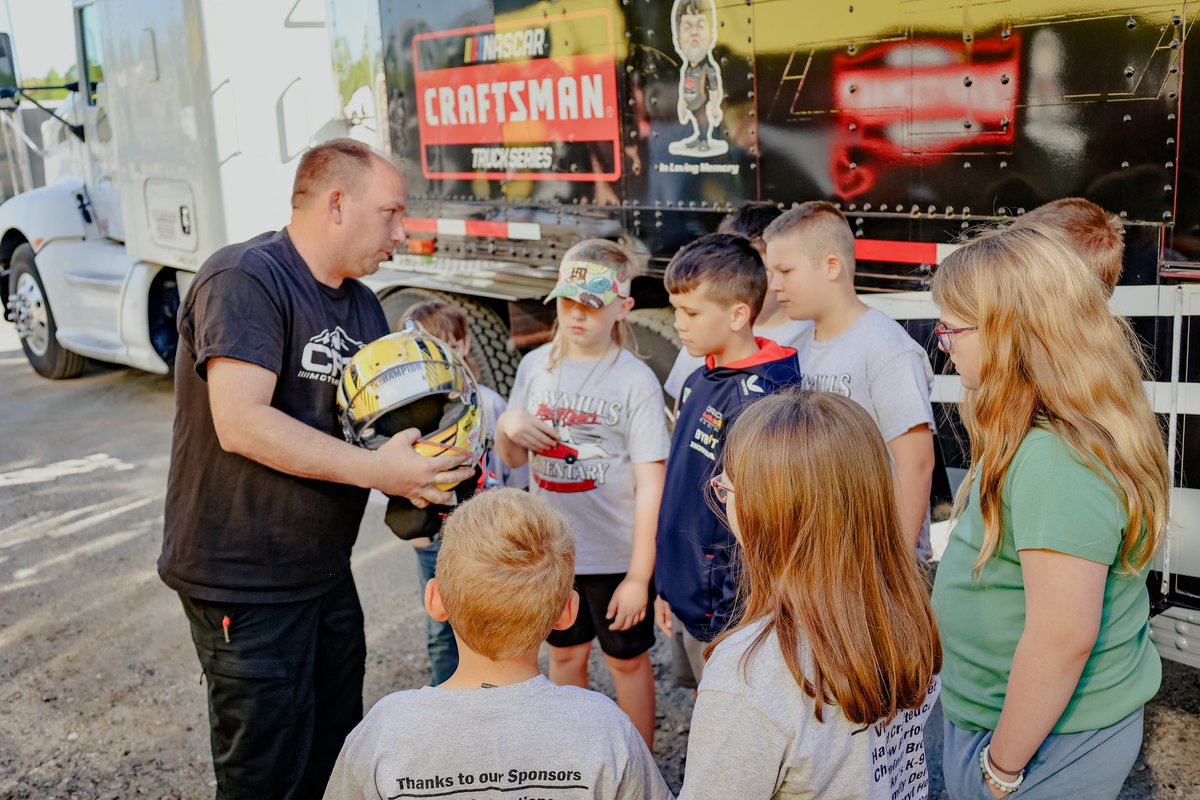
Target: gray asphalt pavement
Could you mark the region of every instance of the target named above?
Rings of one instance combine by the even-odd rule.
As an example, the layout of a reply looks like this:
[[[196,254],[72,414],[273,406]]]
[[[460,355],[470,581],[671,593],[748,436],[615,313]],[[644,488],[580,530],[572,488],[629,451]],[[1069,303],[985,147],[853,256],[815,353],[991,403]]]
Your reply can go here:
[[[212,794],[204,689],[179,601],[157,578],[155,563],[159,549],[173,407],[170,378],[95,365],[80,379],[55,383],[38,378],[24,361],[10,326],[0,322],[0,641],[0,798],[206,797]],[[369,650],[365,698],[368,705],[388,692],[422,685],[426,676],[423,631],[414,560],[408,546],[392,537],[382,523],[382,505],[370,505],[355,554],[354,571],[364,602]],[[1121,798],[1200,798],[1200,672],[1166,663],[1162,690],[1148,708],[1145,746]],[[669,654],[662,637],[653,654],[659,686],[660,719],[656,755],[669,783],[678,787],[691,705],[690,693],[670,686]],[[939,732],[930,734],[931,761],[940,763]],[[595,688],[611,693],[611,685],[598,667]]]

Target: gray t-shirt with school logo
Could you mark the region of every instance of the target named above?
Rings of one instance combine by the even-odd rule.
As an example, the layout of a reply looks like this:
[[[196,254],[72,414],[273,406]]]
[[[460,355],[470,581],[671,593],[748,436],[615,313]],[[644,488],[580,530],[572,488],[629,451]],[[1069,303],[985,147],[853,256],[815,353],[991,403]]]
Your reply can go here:
[[[475,689],[428,687],[391,694],[380,700],[345,740],[324,795],[327,800],[437,797],[446,800],[500,797],[557,800],[667,800],[672,797],[648,749],[627,716],[606,696],[574,687],[559,687],[541,675],[514,685]]]
[[[864,726],[848,721],[835,705],[823,705],[823,723],[815,720],[813,700],[805,694],[788,669],[776,633],[770,633],[748,657],[744,657],[749,646],[762,633],[765,623],[759,620],[720,642],[705,667],[690,728],[685,781],[678,800],[726,800],[730,798],[838,798],[842,800],[926,800],[930,773],[924,747],[924,726],[941,685],[936,677],[918,708],[902,711],[893,720]],[[811,654],[802,642],[798,652],[804,674],[812,675]]]
[[[550,344],[528,353],[519,365],[508,407],[522,408],[557,428],[559,444],[541,453],[530,453],[530,491],[551,503],[568,518],[576,537],[576,574],[614,574],[627,572],[632,553],[635,489],[632,465],[666,460],[669,449],[669,436],[659,382],[651,369],[629,351],[620,348],[596,361],[562,360],[553,371],[549,367]]]
[[[825,341],[815,341],[814,327],[805,330],[792,346],[796,348],[802,377],[803,388],[837,393],[854,400],[868,412],[876,424],[885,442],[889,442],[913,428],[924,425],[936,431],[931,402],[933,374],[927,353],[898,323],[877,309],[869,309],[838,337]],[[917,553],[924,560],[930,556],[928,513],[920,535]]]

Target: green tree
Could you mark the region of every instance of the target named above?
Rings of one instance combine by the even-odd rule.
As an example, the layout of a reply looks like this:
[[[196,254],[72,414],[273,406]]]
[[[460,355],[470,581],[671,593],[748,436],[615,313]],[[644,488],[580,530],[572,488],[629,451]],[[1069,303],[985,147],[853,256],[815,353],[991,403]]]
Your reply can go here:
[[[73,64],[66,75],[61,75],[55,68],[51,68],[44,77],[24,80],[24,85],[31,86],[60,86],[72,80],[75,69]],[[39,89],[29,92],[40,101],[64,99],[69,93],[63,89]]]

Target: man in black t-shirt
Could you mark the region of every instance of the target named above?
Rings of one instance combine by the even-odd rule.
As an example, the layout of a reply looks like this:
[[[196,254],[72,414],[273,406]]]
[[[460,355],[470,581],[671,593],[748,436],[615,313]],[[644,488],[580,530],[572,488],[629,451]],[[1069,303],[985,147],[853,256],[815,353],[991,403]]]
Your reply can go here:
[[[358,142],[335,139],[304,154],[295,178],[289,227],[217,250],[197,273],[180,309],[174,432],[159,574],[180,595],[207,683],[217,797],[320,797],[344,738],[361,718],[365,652],[362,612],[350,570],[350,555],[371,487],[422,505],[450,501],[434,484],[453,484],[471,474],[457,454],[426,459],[412,449],[417,432],[404,432],[373,452],[343,441],[334,399],[342,368],[363,344],[389,332],[378,299],[356,279],[374,272],[404,238],[405,182],[396,167]]]

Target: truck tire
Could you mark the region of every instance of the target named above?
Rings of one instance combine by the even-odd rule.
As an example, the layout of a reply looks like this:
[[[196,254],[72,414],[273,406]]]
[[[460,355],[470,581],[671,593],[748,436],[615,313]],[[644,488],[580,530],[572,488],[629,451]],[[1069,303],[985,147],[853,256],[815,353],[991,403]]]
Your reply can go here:
[[[680,347],[678,335],[674,328],[674,310],[669,308],[657,308],[653,309],[635,309],[627,316],[627,323],[633,334],[634,341],[629,343],[631,349],[642,357],[658,378],[660,383],[665,381],[677,357]],[[669,421],[673,422],[674,401],[664,390],[663,397],[664,409]]]
[[[680,347],[679,337],[674,328],[674,311],[669,308],[657,308],[653,309],[636,309],[630,312],[626,320],[635,339],[630,344],[630,348],[644,358],[661,382],[666,379],[677,357]]]
[[[84,357],[63,347],[56,338],[57,325],[35,263],[34,252],[29,244],[21,244],[13,253],[10,264],[10,281],[9,300],[23,350],[29,362],[36,372],[46,378],[54,380],[74,378],[81,374],[87,363]]]
[[[467,313],[472,342],[471,359],[478,380],[507,398],[512,386],[520,358],[512,344],[507,325],[497,313],[485,304],[466,296],[445,292],[416,288],[404,288],[388,294],[381,301],[390,328],[396,330],[407,309],[420,303],[439,300],[456,304]]]

